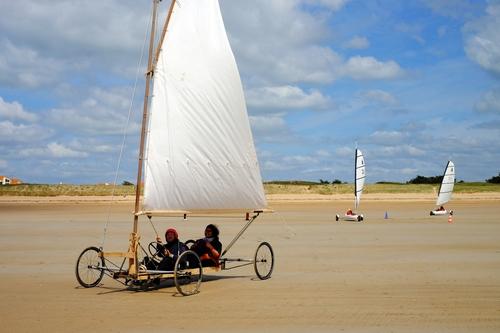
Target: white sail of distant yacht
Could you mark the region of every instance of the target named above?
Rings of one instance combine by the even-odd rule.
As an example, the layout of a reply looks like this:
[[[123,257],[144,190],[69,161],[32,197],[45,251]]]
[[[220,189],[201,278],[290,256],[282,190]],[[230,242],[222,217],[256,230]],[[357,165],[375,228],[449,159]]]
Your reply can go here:
[[[359,207],[365,181],[365,163],[364,159],[363,154],[360,149],[355,148],[354,174],[354,212],[352,209],[348,209],[346,213],[342,216],[337,213],[335,217],[336,221],[342,220],[347,221],[356,221],[360,222],[364,220],[364,215],[356,212]]]
[[[452,192],[454,187],[455,179],[455,167],[453,161],[448,161],[445,170],[443,174],[443,178],[439,189],[438,196],[436,201],[436,205],[439,206],[437,209],[430,211],[430,216],[437,215],[444,215],[449,212],[442,206],[446,203],[451,200]],[[452,215],[454,211],[450,210],[450,215]]]
[[[444,172],[442,181],[439,190],[438,199],[437,197],[436,205],[439,206],[444,204],[450,201],[455,182],[455,167],[453,161],[448,161],[447,165]]]
[[[355,194],[355,209],[357,209],[360,203],[361,196],[362,194],[365,181],[365,164],[363,155],[361,151],[362,150],[356,149],[355,154]]]
[[[154,211],[241,210],[249,211],[265,208],[266,202],[258,162],[249,123],[241,81],[236,62],[228,40],[217,0],[199,1],[180,1],[173,10],[163,45],[159,51],[154,76],[154,83],[148,130],[146,134],[145,178],[143,208],[149,214]]]

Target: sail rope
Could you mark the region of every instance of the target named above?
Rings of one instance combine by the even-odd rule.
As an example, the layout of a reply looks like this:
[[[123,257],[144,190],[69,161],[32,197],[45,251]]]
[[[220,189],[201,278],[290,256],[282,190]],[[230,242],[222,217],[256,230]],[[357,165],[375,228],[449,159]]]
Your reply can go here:
[[[115,200],[115,193],[117,184],[117,180],[122,158],[126,140],[128,128],[129,128],[132,111],[140,73],[141,66],[143,61],[147,40],[152,14],[152,10],[151,13],[144,36],[143,46],[141,50],[141,54],[138,63],[137,67],[135,80],[131,96],[130,101],[126,123],[123,130],[122,141],[118,158],[113,184],[111,197],[111,201],[108,207],[107,215],[106,220],[104,227],[103,233],[103,237],[100,248],[103,250],[106,239],[109,224],[110,220],[111,208]]]

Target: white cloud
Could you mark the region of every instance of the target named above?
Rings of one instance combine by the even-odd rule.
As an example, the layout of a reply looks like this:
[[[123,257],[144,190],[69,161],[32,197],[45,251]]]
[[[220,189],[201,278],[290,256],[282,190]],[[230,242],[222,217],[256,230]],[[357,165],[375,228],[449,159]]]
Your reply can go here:
[[[404,175],[414,175],[418,173],[419,171],[418,169],[414,168],[404,168],[400,170],[400,173]]]
[[[386,62],[382,62],[372,57],[368,57],[354,56],[349,59],[345,65],[343,70],[345,75],[349,76],[355,79],[365,80],[370,79],[393,79],[401,77],[404,73],[400,66],[395,62],[391,60]]]
[[[319,149],[321,150],[318,150],[314,153],[319,157],[324,158],[328,158],[332,156],[331,152],[328,151],[323,149]]]
[[[397,101],[395,97],[389,93],[385,91],[381,90],[370,90],[363,93],[362,94],[363,97],[367,100],[389,105],[393,105],[397,103]]]
[[[369,47],[371,45],[370,44],[367,38],[362,36],[355,36],[345,44],[345,47],[353,49],[365,49]]]
[[[405,139],[407,138],[407,134],[402,132],[396,131],[376,131],[370,135],[370,142],[383,145],[392,145],[400,143]]]
[[[13,119],[18,119],[33,122],[37,120],[37,116],[33,113],[25,111],[23,107],[19,102],[15,101],[11,103],[7,102],[0,96],[0,118]]]
[[[342,63],[341,56],[325,45],[330,32],[326,22],[326,18],[301,10],[301,2],[297,0],[275,1],[258,0],[254,1],[238,0],[221,2],[223,15],[233,49],[235,52],[239,67],[247,82],[262,85],[280,85],[301,82],[325,83],[334,81],[338,76],[337,72]]]
[[[293,164],[304,165],[308,165],[317,163],[318,161],[317,159],[311,156],[297,155],[293,155],[295,156],[287,156],[283,158],[283,161],[287,163]]]
[[[88,154],[84,152],[74,150],[56,142],[51,142],[44,147],[36,148],[27,148],[20,151],[19,154],[20,156],[29,157],[36,156],[58,158],[83,158],[88,156]]]
[[[127,89],[121,89],[117,88],[106,91],[95,88],[90,93],[90,95],[74,107],[60,108],[53,109],[49,111],[49,117],[52,122],[60,127],[70,129],[76,133],[97,134],[103,135],[108,134],[115,135],[122,134],[125,126],[128,112],[129,98]],[[137,132],[140,127],[139,123],[134,122],[130,122],[128,132]]]
[[[3,35],[22,52],[17,60],[8,58],[16,64],[23,65],[31,65],[32,52],[35,52],[40,68],[32,68],[49,75],[47,79],[53,79],[62,70],[75,69],[98,65],[102,69],[107,71],[111,70],[117,74],[122,74],[136,73],[127,67],[134,66],[139,55],[149,17],[150,5],[130,0],[110,0],[102,2],[89,2],[84,1],[77,4],[63,0],[33,2],[19,1],[2,1],[2,12],[8,14],[3,16],[0,22],[0,29]],[[44,77],[36,75],[31,78],[23,78],[28,81],[33,80],[32,84],[38,83]],[[31,45],[36,47],[36,52],[24,46]],[[25,75],[34,72],[21,70]],[[14,67],[17,72],[24,66]],[[51,65],[50,69],[44,67],[47,63]]]
[[[59,62],[52,58],[41,56],[38,51],[32,48],[17,46],[5,39],[0,39],[0,82],[12,86],[19,86],[29,88],[36,88],[46,84],[54,83],[62,71],[66,64],[63,60]]]
[[[482,67],[487,70],[500,75],[500,34],[498,33],[500,30],[500,4],[490,3],[486,10],[487,15],[466,24],[464,28],[465,50],[469,58],[476,62]]]
[[[272,171],[281,171],[289,169],[287,166],[274,161],[271,161],[267,160],[262,163],[261,164],[263,170]]]
[[[282,86],[264,87],[251,89],[246,92],[247,102],[250,107],[266,109],[301,109],[305,108],[316,109],[322,109],[328,107],[331,103],[330,99],[317,90],[313,89],[307,92],[296,86],[291,86]]]
[[[308,3],[319,4],[330,9],[334,11],[337,11],[341,9],[349,0],[304,0],[305,3]]]
[[[479,101],[475,104],[475,108],[477,111],[484,112],[491,112],[500,113],[500,89],[495,89],[497,90],[493,90],[489,91],[483,95]]]
[[[250,123],[252,127],[252,131],[255,139],[260,142],[290,142],[292,138],[292,134],[291,134],[285,119],[283,119],[283,114],[276,114],[268,116],[249,116]]]
[[[30,142],[37,141],[45,139],[49,137],[53,134],[53,131],[48,129],[43,128],[37,125],[16,124],[10,121],[0,121],[0,142]]]
[[[375,154],[379,156],[392,157],[402,157],[406,158],[411,157],[420,157],[425,155],[425,151],[412,145],[404,144],[406,145],[395,145],[398,143],[394,141],[394,145],[390,146],[384,146],[375,150]]]
[[[436,13],[440,15],[451,17],[457,19],[471,15],[472,15],[475,3],[478,1],[470,0],[422,0],[422,2],[430,8]]]
[[[345,147],[340,147],[335,150],[337,151],[335,151],[338,156],[341,157],[353,156],[354,152],[352,147],[347,147],[343,146]]]

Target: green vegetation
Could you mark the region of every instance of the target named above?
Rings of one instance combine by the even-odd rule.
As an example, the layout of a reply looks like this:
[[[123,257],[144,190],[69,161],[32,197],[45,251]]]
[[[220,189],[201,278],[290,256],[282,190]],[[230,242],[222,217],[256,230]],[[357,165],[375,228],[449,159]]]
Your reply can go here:
[[[37,184],[23,184],[21,185],[0,186],[0,196],[108,196],[113,194],[113,185],[59,185]],[[349,194],[354,192],[354,184],[321,184],[314,182],[290,181],[280,181],[278,182],[266,182],[264,186],[266,194],[320,194],[324,195],[341,194]],[[364,193],[436,193],[439,188],[439,184],[407,184],[388,182],[382,182],[374,184],[366,184]],[[469,183],[457,183],[454,188],[454,193],[500,192],[500,184],[494,183],[485,183],[481,182]],[[135,186],[127,185],[117,185],[114,191],[116,196],[131,196],[135,195]]]
[[[407,182],[407,183],[412,184],[439,184],[442,182],[443,176],[434,176],[428,177],[417,175],[416,177]]]
[[[500,172],[498,176],[494,176],[491,178],[486,180],[487,183],[491,183],[498,184],[500,183]]]
[[[113,185],[73,185],[65,184],[61,185],[49,184],[22,184],[18,185],[0,186],[0,196],[107,196],[113,194]],[[123,185],[117,185],[114,190],[114,194],[118,196],[135,195],[135,186]]]
[[[266,194],[322,194],[326,195],[354,193],[354,184],[317,184],[306,185],[279,183],[273,182],[264,184]],[[405,184],[393,182],[381,182],[374,184],[365,184],[364,193],[437,193],[440,184]],[[457,183],[454,188],[454,193],[468,193],[491,192],[500,192],[500,184],[483,183],[479,182],[475,183]]]

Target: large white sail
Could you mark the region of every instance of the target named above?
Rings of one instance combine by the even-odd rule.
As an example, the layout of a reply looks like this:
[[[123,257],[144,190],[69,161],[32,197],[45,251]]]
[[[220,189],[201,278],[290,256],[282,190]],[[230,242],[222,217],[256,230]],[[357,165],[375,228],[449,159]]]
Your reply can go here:
[[[454,185],[455,181],[455,167],[453,161],[448,161],[447,165],[444,172],[442,182],[440,186],[439,193],[436,203],[438,206],[448,202],[451,198]]]
[[[227,36],[217,0],[184,0],[176,1],[154,75],[154,83],[147,137],[145,172],[144,209],[148,211],[169,210],[193,210],[260,209],[267,206],[245,103],[244,95],[238,69]]]
[[[355,209],[357,209],[359,205],[361,196],[363,190],[365,179],[365,165],[364,158],[362,152],[358,149],[356,149],[355,152]]]

